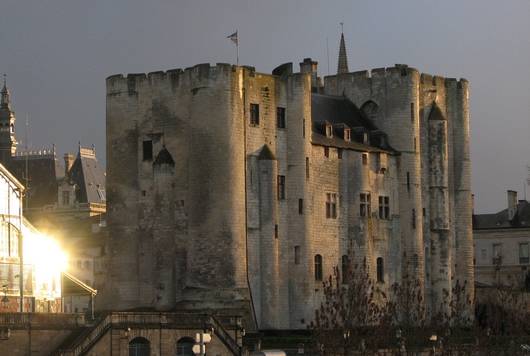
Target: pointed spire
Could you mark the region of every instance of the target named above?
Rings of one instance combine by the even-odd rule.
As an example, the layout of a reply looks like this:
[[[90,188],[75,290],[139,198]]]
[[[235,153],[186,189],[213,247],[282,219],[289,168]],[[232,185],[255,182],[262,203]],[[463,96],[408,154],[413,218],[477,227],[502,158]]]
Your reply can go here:
[[[338,63],[337,74],[349,73],[348,69],[347,56],[345,43],[343,29],[343,24],[341,21],[341,35],[339,52]]]
[[[3,76],[3,87],[0,93],[1,94],[0,107],[3,108],[10,108],[10,94],[8,88],[7,90],[6,77],[7,77],[5,73]]]

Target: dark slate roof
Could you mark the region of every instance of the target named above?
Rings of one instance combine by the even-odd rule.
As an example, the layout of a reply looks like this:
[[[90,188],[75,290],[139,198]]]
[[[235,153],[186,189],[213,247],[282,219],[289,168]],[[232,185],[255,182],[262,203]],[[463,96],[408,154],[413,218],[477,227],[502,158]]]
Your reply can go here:
[[[511,220],[508,219],[508,209],[505,209],[496,213],[488,214],[481,214],[473,215],[473,229],[494,229],[517,228],[530,228],[530,202],[524,200],[520,200],[517,205],[517,209],[513,219]]]
[[[360,109],[356,107],[354,103],[344,97],[338,96],[332,96],[312,93],[311,108],[312,121],[314,125],[327,121],[334,125],[337,124],[345,124],[352,128],[361,126],[371,130],[377,129],[375,125],[367,118],[363,114]]]
[[[167,164],[173,166],[175,165],[175,162],[170,153],[164,146],[161,151],[158,154],[154,162],[153,161],[153,165],[158,165]]]
[[[64,174],[64,170],[54,155],[44,155],[40,156],[29,156],[27,160],[29,182],[25,199],[27,199],[29,208],[40,208],[48,205],[52,205],[57,202],[58,186],[58,181]],[[8,168],[19,181],[26,186],[26,156],[15,156],[7,163]]]
[[[359,142],[354,140],[355,132],[360,128],[375,139],[371,142],[380,141],[374,138],[385,134],[382,131],[378,130],[374,123],[368,118],[364,114],[355,104],[346,98],[341,96],[332,96],[313,93],[311,104],[312,126],[312,143],[317,145],[328,146],[370,152],[377,152],[398,153],[384,140],[385,143],[379,147]],[[348,142],[342,139],[342,134],[338,132],[342,128],[350,128],[352,131],[352,140]],[[326,122],[332,125],[334,129],[334,134],[332,138],[326,137],[323,130],[323,126]]]
[[[78,202],[83,203],[105,203],[106,199],[105,192],[105,170],[97,161],[95,154],[85,153],[86,149],[81,149],[83,152],[79,152],[70,170],[69,175],[70,181],[78,186],[79,190],[76,197]]]

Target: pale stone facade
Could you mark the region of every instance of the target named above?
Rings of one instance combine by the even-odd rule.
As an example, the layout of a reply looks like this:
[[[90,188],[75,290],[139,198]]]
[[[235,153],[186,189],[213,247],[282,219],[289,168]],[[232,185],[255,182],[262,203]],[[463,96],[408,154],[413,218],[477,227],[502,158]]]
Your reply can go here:
[[[507,208],[496,213],[486,214],[478,214],[473,216],[473,228],[475,259],[475,278],[478,286],[485,287],[490,287],[498,285],[507,285],[518,287],[530,288],[530,272],[528,268],[530,261],[530,203],[526,200],[517,200],[517,192],[508,190],[507,195]]]
[[[435,309],[456,280],[467,282],[469,296],[473,293],[473,248],[471,224],[468,81],[427,75],[405,65],[325,77],[323,86],[317,74],[317,63],[307,59],[300,64],[300,73],[293,73],[292,64],[281,65],[271,74],[258,73],[251,67],[203,64],[183,70],[111,76],[107,80],[107,180],[110,250],[108,284],[100,297],[100,309],[123,310],[136,308],[171,309],[211,309],[219,313],[244,313],[247,329],[306,329],[322,296],[322,282],[352,249],[355,258],[367,258],[370,272],[384,290],[407,274],[419,279],[429,309]]]

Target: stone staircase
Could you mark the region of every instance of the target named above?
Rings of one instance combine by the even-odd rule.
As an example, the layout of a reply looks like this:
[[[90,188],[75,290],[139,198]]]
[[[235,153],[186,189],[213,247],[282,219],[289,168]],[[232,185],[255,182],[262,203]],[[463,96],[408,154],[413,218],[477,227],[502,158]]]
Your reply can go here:
[[[196,329],[201,330],[206,327],[214,330],[214,334],[228,349],[234,355],[241,355],[241,349],[237,342],[216,318],[210,315],[191,313],[165,313],[143,312],[113,312],[107,314],[96,320],[93,326],[82,328],[77,331],[69,338],[55,351],[54,356],[76,356],[85,355],[110,329],[147,328],[152,327],[157,329],[161,328],[182,329]]]

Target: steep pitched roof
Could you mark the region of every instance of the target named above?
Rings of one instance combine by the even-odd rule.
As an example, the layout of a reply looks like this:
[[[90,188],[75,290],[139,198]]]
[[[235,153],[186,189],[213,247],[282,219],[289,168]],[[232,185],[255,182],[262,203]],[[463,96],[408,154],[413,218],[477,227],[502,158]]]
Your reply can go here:
[[[340,45],[339,52],[338,63],[337,74],[348,73],[348,65],[346,49],[344,37],[344,33],[341,33]]]
[[[69,175],[70,180],[78,186],[79,190],[79,196],[77,196],[77,200],[81,203],[105,203],[106,199],[105,190],[105,171],[101,165],[97,161],[95,154],[87,151],[87,149],[81,149],[76,158],[70,170]]]
[[[19,181],[24,185],[28,182],[26,197],[29,208],[41,208],[47,205],[54,205],[57,201],[58,181],[63,175],[64,171],[54,154],[26,156],[15,156],[7,163],[8,168]],[[26,161],[27,165],[28,178],[26,181]]]
[[[311,99],[311,107],[312,123],[318,123],[328,121],[333,124],[346,124],[351,128],[363,126],[369,130],[374,130],[378,128],[367,118],[364,115],[356,105],[346,98],[341,96],[332,96],[313,93]]]

